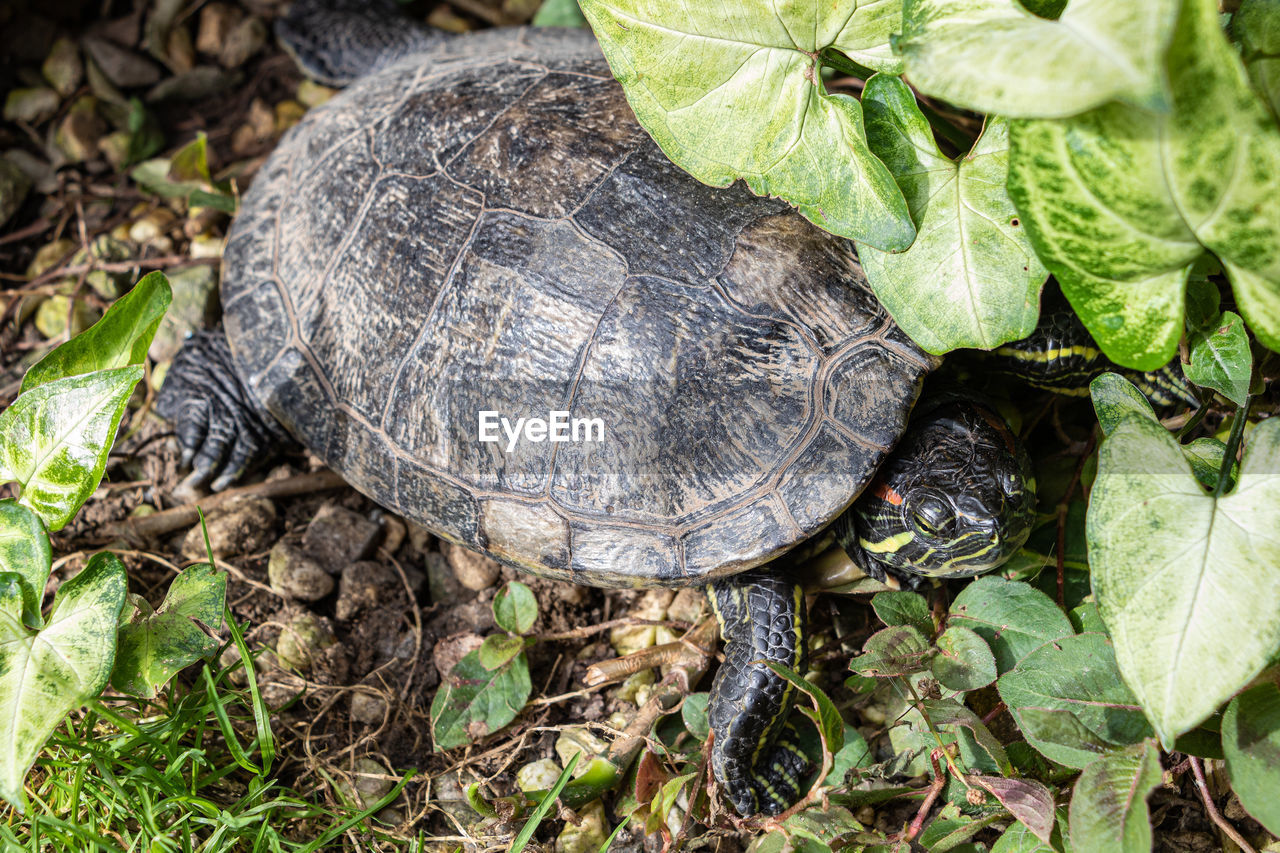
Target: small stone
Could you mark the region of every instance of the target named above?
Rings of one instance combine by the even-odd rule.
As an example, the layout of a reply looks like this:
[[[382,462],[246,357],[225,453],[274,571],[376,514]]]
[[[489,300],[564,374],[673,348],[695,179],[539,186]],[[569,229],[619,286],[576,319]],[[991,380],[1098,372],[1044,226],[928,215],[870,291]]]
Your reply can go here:
[[[188,253],[193,259],[220,258],[222,255],[226,238],[211,234],[202,234],[193,238],[190,242]]]
[[[448,5],[442,4],[434,8],[426,20],[431,27],[445,31],[459,34],[469,32],[473,26],[466,20],[450,9]]]
[[[274,119],[274,134],[279,135],[297,124],[305,114],[307,108],[296,100],[287,99],[277,103],[273,109]]]
[[[354,762],[355,770],[353,774],[355,791],[362,806],[368,808],[390,792],[394,786],[396,781],[380,763],[367,757],[359,758]]]
[[[361,611],[375,607],[380,604],[394,599],[396,593],[402,589],[400,578],[394,570],[380,563],[371,561],[359,561],[345,566],[340,577],[338,598],[335,607],[335,616],[340,620],[348,620]]]
[[[490,558],[453,543],[441,542],[441,549],[449,563],[459,583],[466,588],[475,591],[481,591],[492,587],[500,576],[501,568],[499,564]]]
[[[199,265],[167,272],[172,292],[171,305],[162,319],[148,351],[151,358],[157,362],[170,360],[176,355],[188,335],[193,331],[213,325],[216,321],[219,309],[217,276],[212,265]]]
[[[80,250],[73,257],[71,263],[77,265],[88,263],[91,259],[104,262],[120,262],[130,260],[135,253],[129,244],[107,235],[100,235],[91,242],[89,253]],[[92,289],[105,300],[113,301],[129,290],[132,278],[129,272],[112,273],[101,270],[91,270],[85,278]]]
[[[195,44],[196,50],[207,55],[216,56],[221,52],[231,30],[243,17],[242,11],[224,2],[214,2],[204,6],[201,11]]]
[[[63,98],[72,95],[84,79],[84,66],[74,40],[64,37],[56,40],[42,66],[42,75]]]
[[[442,679],[447,677],[457,663],[470,652],[478,648],[483,642],[483,637],[475,633],[466,632],[444,638],[436,643],[432,652],[434,666]]]
[[[53,89],[43,86],[24,88],[17,88],[10,91],[6,97],[3,114],[4,120],[37,124],[53,116],[57,111],[60,104],[59,94]]]
[[[571,821],[566,821],[564,827],[557,838],[555,844],[555,853],[593,853],[603,848],[608,838],[608,832],[603,804],[598,799],[576,811],[580,819],[576,825]]]
[[[168,101],[193,101],[214,96],[234,87],[241,79],[240,72],[229,72],[213,66],[198,66],[189,71],[166,78],[150,89],[145,96],[145,100],[150,103],[158,103]]]
[[[225,68],[237,68],[244,64],[266,45],[269,31],[264,21],[256,16],[249,16],[233,26],[230,30],[218,54],[218,61]]]
[[[610,641],[618,655],[626,655],[653,646],[658,640],[658,627],[648,625],[613,628],[610,635]],[[634,618],[653,621],[659,621],[666,618],[667,608],[674,599],[674,591],[666,589],[652,589],[645,592],[635,606],[627,615]]]
[[[361,692],[355,692],[351,695],[350,706],[350,715],[353,720],[369,725],[381,725],[385,718],[387,706],[383,698]]]
[[[425,553],[431,549],[430,547],[436,538],[425,528],[413,522],[406,522],[407,524],[410,543],[414,549],[421,553]]]
[[[37,192],[47,195],[53,194],[58,189],[58,180],[55,169],[49,162],[22,149],[14,149],[4,153],[4,159],[19,168],[31,182],[33,187]]]
[[[129,163],[133,138],[133,134],[124,130],[109,133],[99,139],[98,144],[98,150],[116,172],[122,172]]]
[[[251,103],[246,118],[246,123],[237,128],[232,137],[232,152],[237,156],[247,156],[272,138],[276,128],[275,113],[261,98],[255,98]]]
[[[306,529],[302,541],[303,547],[317,559],[326,570],[335,574],[351,563],[365,559],[372,554],[381,533],[381,527],[376,523],[353,511],[334,503],[326,503],[319,510]]]
[[[655,680],[655,675],[652,667],[633,673],[618,687],[617,694],[619,699],[639,706],[643,705]]]
[[[20,208],[31,187],[31,181],[27,176],[18,166],[6,159],[0,158],[0,226],[4,225]]]
[[[120,46],[106,39],[87,35],[82,42],[84,49],[114,86],[125,88],[150,86],[160,81],[163,75],[162,69],[154,61]]]
[[[111,81],[92,57],[87,57],[85,64],[87,81],[92,94],[103,102],[123,106],[128,104],[128,98]]]
[[[190,31],[185,25],[173,27],[169,33],[166,44],[166,53],[169,65],[175,73],[184,73],[194,68],[196,60],[195,50]]]
[[[403,543],[406,537],[406,527],[404,521],[393,515],[388,514],[383,516],[381,520],[384,529],[383,546],[387,552],[394,555]]]
[[[545,790],[549,790],[558,779],[562,769],[554,759],[545,758],[534,761],[519,768],[516,775],[517,783],[521,791],[525,792]]]
[[[39,332],[47,339],[57,338],[67,333],[67,323],[69,315],[71,320],[70,336],[74,336],[95,323],[101,316],[101,310],[81,299],[76,299],[72,307],[72,297],[68,295],[54,295],[40,303],[35,315],[35,324]]]
[[[98,142],[106,130],[106,124],[97,111],[97,99],[91,95],[85,95],[75,101],[58,126],[54,136],[57,147],[70,162],[83,162],[94,158],[98,153]]]
[[[274,504],[267,498],[249,495],[236,498],[209,511],[205,517],[213,555],[220,559],[241,554],[253,553],[266,549],[271,543],[277,516]],[[182,556],[194,560],[207,559],[201,526],[197,524],[187,533],[182,546]]]
[[[426,570],[429,597],[432,603],[446,603],[454,601],[460,597],[464,589],[458,581],[452,569],[442,553],[431,551],[426,554],[424,559]]]
[[[608,748],[609,744],[584,727],[574,726],[563,729],[557,739],[555,745],[555,751],[562,765],[566,767],[574,755],[581,755],[572,777],[577,778],[587,771],[590,759],[605,752]]]
[[[69,258],[79,244],[75,241],[70,239],[59,239],[47,243],[38,250],[26,270],[26,275],[29,280],[34,279],[46,273],[62,262],[63,258]]]
[[[317,661],[323,651],[335,645],[337,640],[327,620],[307,611],[302,611],[291,619],[282,631],[276,642],[276,654],[283,665],[294,668],[300,672],[308,672]]]
[[[268,709],[277,711],[289,704],[302,692],[300,687],[282,682],[276,681],[266,681],[261,684],[260,690],[263,701]]]
[[[677,621],[681,621],[694,624],[700,621],[703,613],[707,608],[707,598],[703,589],[698,587],[686,587],[678,590],[670,605],[667,607],[666,618]]]
[[[130,225],[129,232],[130,239],[134,242],[140,244],[146,244],[160,236],[166,234],[177,217],[175,213],[166,207],[156,207],[139,218]]]
[[[314,108],[330,100],[339,90],[315,82],[305,78],[299,85],[296,95],[297,101],[307,108]]]
[[[316,601],[328,595],[334,588],[333,578],[316,563],[298,548],[282,540],[272,547],[268,562],[268,577],[270,586],[277,591],[303,601]]]

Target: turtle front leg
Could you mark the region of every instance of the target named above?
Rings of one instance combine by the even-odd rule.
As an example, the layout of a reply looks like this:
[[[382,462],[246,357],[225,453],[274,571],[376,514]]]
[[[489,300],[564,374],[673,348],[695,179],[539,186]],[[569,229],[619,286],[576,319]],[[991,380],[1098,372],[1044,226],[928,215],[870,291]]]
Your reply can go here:
[[[706,589],[725,641],[725,661],[716,674],[711,691],[708,714],[713,737],[711,770],[739,815],[777,814],[796,802],[801,794],[801,775],[809,761],[783,733],[794,697],[794,688],[761,661],[773,661],[800,673],[806,665],[806,616],[802,589],[789,579],[759,569],[715,582]]]
[[[212,479],[211,489],[218,491],[231,484],[251,466],[291,442],[288,433],[260,406],[237,376],[228,342],[221,330],[197,332],[190,337],[174,360],[166,376],[156,404],[157,414],[173,423],[182,452],[182,466],[192,466],[192,472],[183,485],[188,487],[202,485]]]

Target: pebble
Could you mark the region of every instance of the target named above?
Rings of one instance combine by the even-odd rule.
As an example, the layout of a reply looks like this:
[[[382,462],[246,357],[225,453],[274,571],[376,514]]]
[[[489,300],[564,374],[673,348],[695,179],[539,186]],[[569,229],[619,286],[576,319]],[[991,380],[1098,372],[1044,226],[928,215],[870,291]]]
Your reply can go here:
[[[350,715],[353,720],[369,725],[381,725],[385,717],[387,706],[383,698],[361,692],[355,692],[351,694],[350,707]]]
[[[268,577],[271,588],[302,601],[315,601],[325,597],[334,589],[334,578],[299,548],[281,540],[272,547],[268,562]],[[340,613],[339,618],[344,618]]]
[[[402,545],[406,537],[406,529],[405,522],[398,517],[390,514],[384,514],[380,520],[384,529],[383,546],[387,552],[394,555]]]
[[[214,266],[204,264],[173,271],[168,273],[172,294],[171,305],[162,319],[148,351],[151,358],[157,362],[170,360],[176,355],[188,335],[194,331],[216,323],[219,307],[217,278]]]
[[[668,640],[659,638],[659,628],[655,626],[642,626],[615,627],[610,633],[610,642],[618,655],[627,655]],[[646,591],[627,615],[634,618],[655,621],[666,618],[667,609],[674,599],[674,591],[666,589],[652,589]],[[664,630],[664,636],[669,636],[669,632]]]
[[[608,832],[603,804],[598,799],[576,811],[580,820],[576,825],[571,821],[566,821],[564,827],[557,838],[555,844],[555,853],[593,853],[603,848],[608,838]]]
[[[363,807],[369,807],[388,794],[394,786],[396,781],[385,767],[374,759],[363,757],[355,760],[353,777],[355,793]]]
[[[326,503],[321,507],[307,527],[302,540],[303,547],[316,558],[325,569],[334,574],[341,572],[349,564],[363,560],[372,555],[382,531],[379,525],[360,514],[335,503]]]
[[[163,75],[162,69],[150,59],[120,46],[106,39],[87,35],[82,41],[85,52],[89,55],[109,81],[115,86],[123,88],[150,86],[160,81]]]
[[[104,234],[94,239],[87,254],[84,250],[78,251],[71,260],[72,265],[86,264],[91,259],[107,262],[118,262],[132,259],[134,252],[129,244]],[[110,273],[103,270],[91,270],[86,277],[86,281],[94,291],[106,301],[114,301],[130,289],[132,277],[129,272]]]
[[[196,61],[194,44],[189,30],[186,25],[172,27],[170,31],[166,43],[166,55],[171,69],[177,73],[184,73],[193,69]]]
[[[97,111],[97,98],[91,95],[85,95],[76,100],[58,125],[54,138],[57,149],[71,162],[83,162],[97,157],[99,141],[107,129],[107,125]]]
[[[241,20],[243,13],[238,9],[223,2],[213,2],[204,6],[201,10],[195,43],[196,50],[207,55],[216,56],[220,53],[233,27]]]
[[[213,66],[198,66],[189,71],[163,79],[146,93],[144,100],[150,103],[156,103],[177,100],[187,101],[198,100],[219,94],[235,86],[243,77],[239,72],[229,72]]]
[[[129,226],[129,240],[139,244],[146,244],[167,233],[178,216],[167,207],[156,207],[142,215]]]
[[[544,758],[529,763],[519,768],[516,774],[517,784],[522,792],[548,790],[554,785],[563,769],[554,759]]]
[[[555,743],[555,751],[563,767],[567,766],[573,755],[581,755],[572,777],[577,778],[587,771],[591,758],[603,753],[608,749],[609,744],[584,727],[568,727],[561,732]]]
[[[383,564],[372,561],[360,561],[350,564],[343,569],[338,587],[339,592],[335,607],[335,616],[340,620],[348,620],[361,611],[375,607],[379,604],[393,599],[402,586],[398,573]]]
[[[339,90],[315,82],[305,78],[299,85],[296,94],[297,101],[301,103],[305,108],[313,108],[322,104],[331,99]]]
[[[282,664],[302,672],[308,672],[316,662],[321,652],[337,643],[336,637],[327,620],[308,611],[302,611],[291,619],[276,641],[276,654]]]
[[[249,16],[232,26],[218,54],[218,62],[225,68],[237,68],[245,63],[263,48],[268,38],[269,31],[264,21],[256,16]]]
[[[432,650],[433,664],[442,679],[447,677],[457,663],[470,652],[478,648],[483,642],[483,637],[474,633],[468,632],[447,637],[437,642]]]
[[[453,543],[441,541],[441,548],[458,581],[463,587],[475,591],[481,591],[492,587],[500,576],[501,568],[499,564],[490,558]]]
[[[69,38],[63,37],[56,40],[41,68],[42,75],[64,99],[74,93],[84,79],[84,68],[79,51],[74,41]]]
[[[37,124],[54,115],[60,104],[59,94],[53,89],[45,86],[17,88],[10,91],[6,97],[3,116],[6,121],[23,122]]]
[[[101,310],[82,299],[75,299],[73,308],[71,295],[54,295],[42,301],[36,311],[35,322],[37,330],[48,340],[66,334],[68,315],[71,319],[71,335],[77,334],[95,323],[101,316]]]
[[[452,569],[442,553],[431,551],[426,553],[424,558],[427,578],[429,598],[432,603],[446,603],[454,601],[462,595],[464,588],[458,581]]]
[[[274,504],[267,498],[249,495],[237,498],[210,511],[205,518],[214,557],[222,558],[264,550],[271,544],[277,516]],[[185,536],[182,547],[184,557],[194,560],[207,559],[201,526],[197,523]]]

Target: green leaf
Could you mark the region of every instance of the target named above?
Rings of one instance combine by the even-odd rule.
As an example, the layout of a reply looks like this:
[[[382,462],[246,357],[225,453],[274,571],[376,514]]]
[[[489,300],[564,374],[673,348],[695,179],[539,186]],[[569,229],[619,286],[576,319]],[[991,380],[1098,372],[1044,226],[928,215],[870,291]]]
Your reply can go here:
[[[1014,772],[1003,747],[977,715],[971,709],[954,700],[925,700],[920,703],[922,711],[936,727],[954,730],[960,739],[962,758],[966,747],[971,751],[976,750],[984,754],[990,765],[1003,775],[1010,775]]]
[[[432,731],[436,752],[452,749],[482,738],[511,722],[524,706],[531,692],[531,687],[526,656],[522,652],[508,664],[494,671],[487,670],[480,661],[478,651],[472,651],[460,660],[445,679],[433,700],[430,712]]]
[[[1219,315],[1206,327],[1193,327],[1188,334],[1190,362],[1183,367],[1186,378],[1197,385],[1215,390],[1239,406],[1244,406],[1249,395],[1252,361],[1249,341],[1242,319],[1233,312],[1227,311]]]
[[[28,627],[37,628],[41,627],[40,607],[51,566],[51,547],[42,522],[32,511],[11,499],[0,501],[0,573],[11,573],[17,575],[22,598],[22,620]]]
[[[558,796],[569,782],[580,758],[580,754],[576,754],[571,757],[564,770],[559,776],[553,786],[547,794],[540,802],[512,843],[511,853],[521,853],[532,837],[538,826],[554,805]]]
[[[1090,393],[1097,418],[1104,435],[1109,435],[1126,417],[1137,414],[1154,422],[1158,420],[1150,402],[1134,384],[1119,374],[1107,371],[1093,379],[1090,384]]]
[[[1038,743],[1046,746],[1042,754],[1052,751],[1064,754],[1063,750],[1070,750],[1076,764],[1087,765],[1099,755],[1107,753],[1113,747],[1082,723],[1074,713],[1066,709],[1026,706],[1021,709],[1018,716],[1021,730],[1029,743]]]
[[[1050,640],[1072,636],[1073,630],[1065,614],[1048,596],[1024,582],[1008,581],[998,577],[986,576],[977,579],[962,590],[950,607],[949,625],[970,628],[987,642],[995,657],[998,669],[1002,673],[1013,669],[1018,661]]]
[[[0,795],[21,812],[23,808],[22,781],[48,735],[60,724],[67,713],[98,694],[107,682],[116,650],[116,624],[125,599],[127,582],[123,565],[112,553],[96,553],[78,575],[62,584],[55,597],[47,625],[38,632],[30,632],[22,622],[23,601],[16,574],[0,576],[0,739],[6,746],[0,753]]]
[[[1075,742],[1068,719],[1058,717],[1055,734],[1062,739],[1045,739],[1045,716],[1032,711],[1033,720],[1025,720],[1027,709],[1070,712],[1097,739],[1109,744],[1136,743],[1152,733],[1134,696],[1120,679],[1112,646],[1106,635],[1091,633],[1062,638],[1045,644],[1022,660],[1015,669],[1001,676],[997,684],[1000,695],[1029,742],[1046,757],[1070,767],[1083,767],[1096,758],[1097,740],[1082,736]]]
[[[919,836],[919,846],[931,853],[942,853],[954,850],[963,853],[970,853],[981,849],[965,843],[991,824],[1004,818],[1000,811],[977,820],[961,813],[955,803],[948,803],[934,818]]]
[[[1265,420],[1252,431],[1235,491],[1215,499],[1199,486],[1174,438],[1157,423],[1130,416],[1100,446],[1098,472],[1091,496],[1087,524],[1094,593],[1104,620],[1112,634],[1119,669],[1143,705],[1162,741],[1171,746],[1177,736],[1195,727],[1260,672],[1280,645],[1280,524],[1280,420]]]
[[[197,182],[206,186],[213,183],[209,168],[207,156],[207,135],[202,131],[198,131],[196,137],[171,157],[167,178],[174,183]]]
[[[970,776],[969,780],[993,795],[1005,808],[1037,837],[1046,844],[1051,844],[1051,837],[1055,822],[1055,805],[1053,792],[1041,783],[1027,779],[1011,779],[1002,777]]]
[[[1185,457],[1190,464],[1195,477],[1205,488],[1212,489],[1216,487],[1226,451],[1226,445],[1218,439],[1211,437],[1201,437],[1182,447]],[[1238,479],[1239,464],[1234,462],[1228,475],[1227,490],[1233,489]]]
[[[1263,684],[1242,693],[1229,704],[1222,723],[1222,745],[1233,790],[1246,810],[1273,835],[1280,834],[1280,799],[1275,795],[1280,789],[1280,691],[1275,684]]]
[[[544,0],[531,20],[531,24],[536,27],[584,27],[588,25],[578,5],[577,0]]]
[[[892,590],[878,593],[871,600],[871,605],[878,618],[888,626],[914,626],[923,636],[933,636],[934,626],[928,604],[924,597],[917,593],[905,590]]]
[[[496,595],[493,604],[494,620],[500,628],[513,634],[523,635],[529,632],[537,618],[538,608],[536,598],[528,586],[518,581],[509,581]]]
[[[875,760],[870,747],[861,733],[857,728],[846,723],[844,727],[844,744],[833,756],[831,769],[823,783],[824,787],[843,785],[850,770],[857,768],[864,768],[872,766]]]
[[[1280,180],[1280,130],[1250,88],[1237,55],[1220,31],[1213,0],[1184,0],[1165,64],[1171,87],[1172,107],[1166,114],[1113,104],[1068,119],[1019,121],[1012,125],[1009,190],[1040,257],[1059,280],[1066,295],[1108,357],[1122,365],[1143,370],[1157,369],[1172,358],[1183,329],[1184,287],[1190,270],[1207,248],[1219,257],[1231,281],[1239,309],[1259,339],[1271,349],[1280,349],[1280,195],[1271,190]]]
[[[681,715],[687,731],[695,738],[700,741],[705,741],[710,731],[707,715],[707,708],[709,700],[709,693],[701,692],[687,695],[681,705]]]
[[[1107,0],[1071,0],[1057,21],[1034,16],[1015,0],[905,0],[903,32],[896,43],[903,55],[908,77],[920,91],[974,111],[1016,117],[1056,118],[1073,115],[1115,100],[1158,110],[1165,102],[1162,56],[1173,29],[1178,0],[1133,0],[1121,4]]]
[[[859,254],[872,289],[897,322],[919,346],[936,355],[961,347],[989,349],[1028,336],[1037,324],[1039,291],[1048,274],[1032,249],[1005,188],[1008,163],[1008,125],[1003,119],[992,118],[969,153],[955,162],[943,155],[935,143],[932,130],[908,86],[899,78],[878,74],[867,81],[862,100],[869,146],[895,176],[919,233],[908,251],[892,254],[859,245]]]
[[[817,715],[815,721],[818,725],[823,741],[828,751],[834,754],[843,748],[844,722],[834,704],[825,692],[791,669],[765,659],[765,664],[778,675],[797,688],[811,699]]]
[[[497,670],[523,651],[524,643],[521,638],[507,634],[495,634],[485,638],[478,651],[480,663],[488,670]]]
[[[0,415],[0,481],[17,480],[22,489],[19,502],[36,512],[50,530],[62,529],[98,485],[128,399],[143,373],[143,367],[135,365],[53,380],[20,395],[14,403]]]
[[[908,625],[888,627],[871,636],[864,645],[863,653],[853,659],[850,665],[851,670],[865,676],[884,677],[908,674],[926,669],[931,651],[930,644],[917,628]]]
[[[173,181],[169,179],[171,160],[167,158],[154,158],[139,163],[129,173],[130,178],[148,193],[169,198],[187,198],[194,192],[204,189],[205,184],[200,180]]]
[[[1274,116],[1280,117],[1280,21],[1280,0],[1244,0],[1232,19],[1232,31],[1240,42],[1244,61],[1255,89],[1266,99]]]
[[[835,4],[806,3],[777,6],[758,0],[722,5],[695,4],[655,6],[643,0],[582,0],[582,9],[595,32],[615,77],[620,81],[637,118],[671,160],[704,183],[724,187],[741,177],[756,194],[783,197],[818,226],[886,251],[906,250],[916,235],[907,206],[891,174],[866,145],[861,106],[852,96],[824,92],[820,54],[832,48],[870,69],[896,71],[899,62],[889,51],[888,36],[899,27],[898,6],[889,0]]]
[[[1111,753],[1098,759],[1083,770],[1074,789],[1069,809],[1070,842],[1074,848],[1092,853],[1150,853],[1152,842],[1152,832],[1146,798],[1152,789],[1162,782],[1162,774],[1158,749],[1154,741],[1148,740],[1119,752]]]
[[[111,679],[112,686],[122,693],[151,698],[179,671],[217,651],[221,642],[207,633],[196,622],[215,628],[221,625],[224,611],[227,576],[209,563],[192,565],[175,577],[163,602],[156,612],[119,626],[118,649]]]
[[[938,654],[932,662],[933,673],[939,683],[951,690],[962,691],[976,690],[994,682],[998,674],[994,657],[985,640],[971,629],[953,624],[937,640]]]
[[[1073,853],[1069,844],[1063,844],[1061,848],[1057,848],[1052,844],[1047,844],[1039,839],[1024,824],[1014,822],[1000,837],[991,848],[991,853],[1061,853],[1064,848],[1066,853]],[[1056,817],[1055,827],[1057,831],[1054,835],[1067,836],[1065,809],[1058,809]]]
[[[171,301],[169,282],[161,272],[152,272],[139,281],[130,292],[118,299],[97,323],[52,351],[28,371],[23,380],[22,388],[24,392],[55,379],[101,370],[145,363],[148,348]]]

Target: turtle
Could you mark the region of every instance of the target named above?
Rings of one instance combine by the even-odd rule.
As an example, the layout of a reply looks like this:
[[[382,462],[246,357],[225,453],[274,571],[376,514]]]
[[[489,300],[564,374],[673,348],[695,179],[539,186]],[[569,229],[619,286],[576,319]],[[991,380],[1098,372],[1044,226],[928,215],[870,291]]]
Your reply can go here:
[[[448,36],[403,20],[388,3],[296,1],[276,30],[308,74],[345,89],[292,127],[254,177],[227,237],[222,270],[223,327],[189,338],[165,379],[157,410],[172,421],[193,480],[221,489],[283,442],[299,442],[371,499],[436,534],[524,571],[592,586],[706,586],[727,646],[711,695],[712,769],[721,790],[740,814],[777,813],[799,798],[804,758],[782,731],[793,688],[766,661],[803,671],[805,615],[802,588],[775,561],[836,528],[852,559],[876,578],[965,577],[995,568],[1027,539],[1035,505],[1028,454],[993,408],[971,400],[942,398],[913,412],[926,378],[941,361],[914,344],[872,295],[851,242],[816,227],[782,200],[700,183],[672,164],[639,125],[589,30],[521,28]],[[894,564],[909,543],[932,552]],[[858,533],[861,518],[896,519]],[[907,432],[906,454],[889,455]]]

